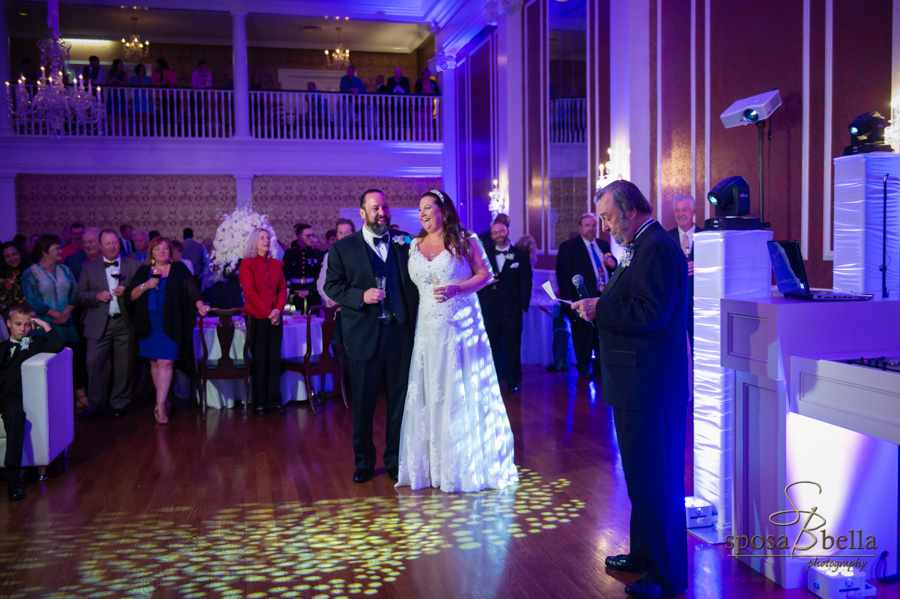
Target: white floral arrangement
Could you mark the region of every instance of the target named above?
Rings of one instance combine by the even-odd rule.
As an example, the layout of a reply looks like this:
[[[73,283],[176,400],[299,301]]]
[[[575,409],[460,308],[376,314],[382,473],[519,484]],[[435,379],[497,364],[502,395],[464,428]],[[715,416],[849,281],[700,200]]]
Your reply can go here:
[[[630,264],[634,256],[634,252],[632,244],[625,244],[625,252],[623,257],[619,264],[623,268],[627,268]]]
[[[269,231],[271,238],[271,247],[276,248],[278,243],[275,231],[265,214],[260,214],[248,208],[240,208],[229,214],[225,214],[223,220],[217,229],[214,241],[214,249],[211,256],[212,268],[219,271],[226,270],[235,270],[238,263],[244,256],[249,236],[256,228],[263,228]]]

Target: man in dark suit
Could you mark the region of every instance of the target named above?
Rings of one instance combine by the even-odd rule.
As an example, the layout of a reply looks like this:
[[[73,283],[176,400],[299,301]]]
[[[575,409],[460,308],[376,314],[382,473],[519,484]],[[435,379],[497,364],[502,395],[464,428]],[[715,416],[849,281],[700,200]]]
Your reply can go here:
[[[383,191],[372,189],[363,193],[360,200],[360,215],[366,224],[360,231],[343,238],[330,248],[324,289],[328,297],[341,305],[341,327],[345,351],[350,364],[354,425],[353,441],[356,466],[353,482],[364,483],[373,477],[376,458],[375,447],[372,440],[373,420],[380,381],[385,382],[387,405],[386,440],[383,461],[391,479],[396,481],[398,473],[400,432],[413,344],[414,324],[418,307],[418,292],[408,273],[409,244],[406,233],[390,231],[390,209]],[[377,288],[376,277],[386,277],[384,290]],[[382,301],[389,318],[382,318]]]
[[[596,238],[597,222],[593,214],[588,213],[581,216],[578,227],[579,235],[560,244],[557,257],[556,272],[560,298],[572,301],[580,299],[572,280],[573,276],[577,274],[582,276],[588,297],[598,297],[608,279],[614,260],[610,253],[610,246],[606,241]],[[595,329],[569,310],[565,311],[571,322],[573,344],[579,376],[584,379],[590,377],[592,354],[599,355],[598,340]]]
[[[21,366],[29,358],[41,352],[58,353],[64,347],[56,332],[44,321],[35,317],[35,310],[23,302],[10,308],[6,323],[11,337],[0,343],[0,410],[7,438],[6,452],[4,462],[7,472],[8,499],[15,502],[25,498],[25,493],[21,480],[21,469],[26,429],[26,415],[24,411]],[[30,334],[36,326],[44,330],[47,334],[31,338]]]
[[[673,201],[673,209],[677,226],[668,231],[679,244],[687,259],[688,269],[688,295],[687,324],[692,348],[693,346],[694,331],[693,322],[694,268],[694,233],[703,232],[703,228],[695,225],[695,199],[689,195],[676,195]]]
[[[644,573],[644,577],[624,587],[630,596],[647,598],[673,595],[683,592],[688,584],[686,527],[684,505],[684,462],[688,392],[688,342],[686,332],[687,265],[680,247],[651,216],[651,206],[633,183],[617,180],[598,192],[598,212],[604,228],[627,252],[600,297],[578,301],[573,307],[582,317],[593,322],[600,337],[603,398],[612,407],[625,480],[632,509],[630,524],[630,553],[606,557],[606,566],[612,570]]]
[[[386,83],[387,93],[394,94],[409,94],[410,92],[409,78],[402,76],[402,67],[397,67],[394,72],[394,76],[389,79]]]
[[[522,375],[521,366],[521,344],[523,325],[523,313],[527,311],[530,304],[532,281],[532,271],[528,253],[513,246],[508,241],[509,232],[507,226],[497,221],[491,228],[493,247],[488,253],[488,258],[494,277],[493,284],[484,287],[478,294],[498,378],[506,381],[508,392],[517,394]]]
[[[101,257],[84,264],[75,292],[76,302],[85,307],[84,334],[87,342],[86,363],[88,374],[88,410],[79,416],[84,417],[104,412],[108,401],[115,417],[122,417],[131,399],[136,344],[132,327],[126,312],[126,304],[123,293],[140,266],[138,262],[127,257],[120,256],[120,241],[116,232],[110,228],[100,232]]]

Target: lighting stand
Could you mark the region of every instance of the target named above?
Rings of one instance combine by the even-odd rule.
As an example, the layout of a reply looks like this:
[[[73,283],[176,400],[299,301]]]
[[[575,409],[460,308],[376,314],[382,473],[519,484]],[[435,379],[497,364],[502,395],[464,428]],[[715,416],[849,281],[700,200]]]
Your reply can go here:
[[[758,161],[759,183],[758,195],[759,199],[759,218],[763,228],[770,228],[770,223],[766,222],[764,216],[764,164],[763,157],[765,129],[766,120],[759,120],[756,124],[758,131]],[[771,140],[771,126],[769,129],[769,137]]]

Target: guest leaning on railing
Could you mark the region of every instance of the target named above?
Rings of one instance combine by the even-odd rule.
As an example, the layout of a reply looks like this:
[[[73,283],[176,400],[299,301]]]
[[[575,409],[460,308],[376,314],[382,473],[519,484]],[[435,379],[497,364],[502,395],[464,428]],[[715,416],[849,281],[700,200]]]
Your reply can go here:
[[[254,411],[258,416],[268,412],[286,413],[281,404],[279,391],[281,371],[281,349],[283,333],[282,311],[287,301],[287,291],[282,262],[273,257],[270,232],[259,227],[250,234],[239,272],[245,301],[245,309],[248,313],[248,340],[253,363],[253,393]]]
[[[131,317],[135,335],[139,341],[139,355],[150,360],[152,377],[156,391],[156,404],[153,412],[158,424],[168,424],[168,408],[167,397],[173,376],[174,362],[182,352],[190,352],[193,360],[193,330],[195,323],[195,310],[205,316],[210,307],[203,303],[193,278],[185,265],[171,260],[172,253],[169,238],[155,237],[150,242],[144,266],[138,269],[125,292],[125,297],[129,300]]]

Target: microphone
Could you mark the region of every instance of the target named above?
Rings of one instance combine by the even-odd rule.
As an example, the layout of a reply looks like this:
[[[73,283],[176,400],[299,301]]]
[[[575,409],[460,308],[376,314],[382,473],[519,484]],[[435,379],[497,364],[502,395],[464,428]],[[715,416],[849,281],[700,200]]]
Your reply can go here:
[[[587,299],[589,296],[585,286],[583,277],[579,274],[577,274],[572,277],[572,283],[575,287],[579,299]]]
[[[575,287],[579,300],[587,299],[589,297],[585,286],[583,277],[579,274],[577,274],[572,277],[572,283]],[[594,322],[587,321],[592,327]]]

